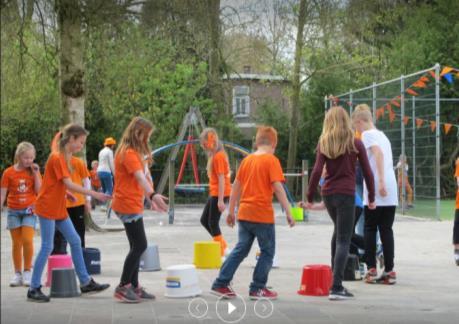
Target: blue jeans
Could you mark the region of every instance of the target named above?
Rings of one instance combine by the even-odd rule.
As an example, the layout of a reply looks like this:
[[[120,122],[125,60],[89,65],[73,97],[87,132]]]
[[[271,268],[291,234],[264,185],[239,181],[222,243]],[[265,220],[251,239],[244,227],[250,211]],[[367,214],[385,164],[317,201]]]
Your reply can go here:
[[[212,289],[226,287],[229,285],[238,267],[243,260],[249,253],[255,238],[257,238],[261,253],[254,270],[253,277],[250,287],[250,292],[265,288],[268,280],[268,274],[271,269],[275,252],[275,231],[274,224],[257,223],[245,221],[238,221],[238,242],[236,246],[223,264],[218,277],[212,285]]]
[[[105,194],[112,195],[113,189],[113,177],[111,173],[110,172],[102,171],[101,172],[97,172],[97,174],[101,182],[102,188],[102,189]]]
[[[70,245],[73,264],[81,285],[85,285],[89,283],[91,279],[87,271],[84,261],[80,238],[73,225],[69,217],[68,217],[63,220],[54,220],[38,216],[40,224],[41,240],[41,247],[34,264],[30,288],[37,288],[41,286],[41,277],[49,256],[53,250],[53,246],[55,227],[61,232]]]

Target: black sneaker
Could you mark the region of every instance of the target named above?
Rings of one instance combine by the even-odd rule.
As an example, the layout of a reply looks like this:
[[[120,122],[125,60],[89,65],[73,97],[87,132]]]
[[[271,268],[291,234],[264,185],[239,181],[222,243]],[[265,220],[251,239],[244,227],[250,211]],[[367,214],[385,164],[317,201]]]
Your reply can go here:
[[[340,289],[336,289],[332,288],[329,293],[329,300],[342,300],[349,299],[354,297],[354,295],[348,291],[347,290],[347,289],[343,287]]]
[[[27,293],[27,300],[33,302],[37,302],[41,303],[48,302],[50,301],[50,297],[45,295],[41,290],[41,286],[37,288],[30,288]]]
[[[102,291],[105,290],[111,286],[108,284],[99,284],[96,282],[91,278],[90,282],[86,285],[82,286],[80,286],[81,293],[84,294],[88,295],[97,293]]]

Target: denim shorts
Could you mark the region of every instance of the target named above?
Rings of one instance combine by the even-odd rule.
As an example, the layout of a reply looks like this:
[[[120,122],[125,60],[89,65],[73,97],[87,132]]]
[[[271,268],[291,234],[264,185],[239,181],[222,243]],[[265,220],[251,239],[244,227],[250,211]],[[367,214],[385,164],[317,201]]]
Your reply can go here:
[[[18,228],[23,226],[27,226],[36,229],[37,223],[37,217],[34,215],[31,207],[23,209],[14,209],[8,208],[7,217],[7,229],[13,229]]]
[[[120,220],[124,223],[130,223],[138,220],[142,218],[143,216],[143,214],[126,214],[120,213],[115,211],[116,214]]]

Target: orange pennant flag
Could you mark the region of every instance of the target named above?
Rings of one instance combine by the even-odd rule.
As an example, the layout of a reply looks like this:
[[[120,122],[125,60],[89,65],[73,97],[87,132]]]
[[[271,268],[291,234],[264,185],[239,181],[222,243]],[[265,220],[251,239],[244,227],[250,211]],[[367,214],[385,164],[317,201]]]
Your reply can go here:
[[[418,93],[413,90],[409,88],[407,90],[406,88],[406,93],[411,94],[409,95],[415,96],[419,95]]]
[[[449,123],[445,123],[444,126],[445,134],[448,134],[451,129],[453,125]]]
[[[431,80],[426,76],[422,76],[419,80],[419,81],[424,82],[428,82]]]
[[[400,103],[397,101],[395,100],[397,99],[394,99],[390,101],[391,104],[397,107],[400,107]]]
[[[426,88],[427,86],[424,81],[419,80],[412,84],[413,87],[420,88]]]
[[[389,119],[391,123],[393,123],[396,117],[396,115],[392,110],[392,108],[389,112]]]
[[[441,72],[440,75],[441,76],[442,76],[454,70],[453,68],[449,67],[444,67]]]
[[[424,121],[423,119],[416,118],[416,125],[418,129],[423,125]]]
[[[403,121],[404,125],[407,125],[409,120],[409,117],[408,116],[404,116]]]
[[[435,79],[435,72],[431,70],[430,72],[429,70],[429,74]]]
[[[436,122],[434,121],[430,121],[430,127],[433,133],[435,131],[436,127]]]

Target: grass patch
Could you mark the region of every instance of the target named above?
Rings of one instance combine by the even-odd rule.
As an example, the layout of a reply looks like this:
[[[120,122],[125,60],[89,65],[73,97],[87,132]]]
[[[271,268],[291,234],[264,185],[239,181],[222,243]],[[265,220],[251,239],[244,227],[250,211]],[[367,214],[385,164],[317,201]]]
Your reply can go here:
[[[417,217],[428,218],[433,219],[437,219],[436,214],[436,205],[435,200],[421,200],[419,199],[414,202],[414,208],[406,210],[403,214],[400,207],[397,209],[397,213]],[[455,200],[452,199],[448,200],[440,200],[440,220],[450,220],[454,219],[455,207]]]

